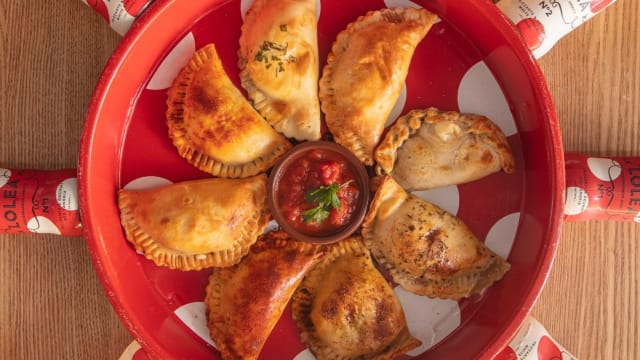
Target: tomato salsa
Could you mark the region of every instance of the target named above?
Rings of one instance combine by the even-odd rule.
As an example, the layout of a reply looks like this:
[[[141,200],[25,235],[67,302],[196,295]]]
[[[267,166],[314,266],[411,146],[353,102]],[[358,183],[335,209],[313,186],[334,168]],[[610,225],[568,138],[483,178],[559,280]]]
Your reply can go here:
[[[303,154],[292,162],[285,170],[279,180],[277,195],[277,202],[281,213],[290,226],[302,233],[315,236],[325,236],[339,231],[348,225],[356,210],[360,193],[355,175],[348,162],[341,154],[325,149],[313,149]]]

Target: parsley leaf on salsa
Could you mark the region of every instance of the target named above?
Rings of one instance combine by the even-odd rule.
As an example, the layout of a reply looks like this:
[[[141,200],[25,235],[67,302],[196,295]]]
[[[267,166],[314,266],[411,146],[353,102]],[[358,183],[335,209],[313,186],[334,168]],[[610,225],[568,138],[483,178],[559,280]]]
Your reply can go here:
[[[321,186],[308,192],[305,197],[305,200],[316,205],[315,207],[306,210],[302,212],[304,222],[308,223],[313,222],[319,224],[323,222],[329,216],[331,208],[340,209],[340,200],[338,196],[338,191],[343,187],[344,187],[354,180],[350,180],[342,184],[338,184],[334,183],[327,186]]]
[[[303,211],[302,216],[303,214],[303,219],[305,223],[313,222],[319,224],[323,222],[329,215],[329,211],[324,208],[325,207],[320,206],[316,206],[316,207]]]

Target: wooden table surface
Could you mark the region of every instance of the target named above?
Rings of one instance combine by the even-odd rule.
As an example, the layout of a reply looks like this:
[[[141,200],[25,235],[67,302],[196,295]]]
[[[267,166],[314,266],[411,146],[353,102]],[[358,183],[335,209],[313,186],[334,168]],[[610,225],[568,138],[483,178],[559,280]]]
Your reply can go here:
[[[103,66],[119,41],[119,36],[79,0],[43,0],[21,1],[0,0],[0,167],[46,169],[75,168],[84,114],[94,86]],[[82,238],[67,238],[51,235],[0,235],[0,359],[117,359],[132,339],[111,307],[99,283]],[[543,323],[554,337],[580,359],[640,359],[640,224],[591,221],[583,223],[565,223],[554,266],[542,295],[533,310],[533,315]],[[605,155],[640,156],[640,2],[633,0],[620,0],[611,7],[560,41],[540,62],[556,104],[566,151]]]

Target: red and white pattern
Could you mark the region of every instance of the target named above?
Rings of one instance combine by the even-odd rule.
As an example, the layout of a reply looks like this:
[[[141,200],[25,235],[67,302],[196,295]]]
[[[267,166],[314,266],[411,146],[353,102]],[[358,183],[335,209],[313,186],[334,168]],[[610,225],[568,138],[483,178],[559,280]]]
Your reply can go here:
[[[590,219],[632,221],[640,222],[640,157],[612,157],[608,158],[590,157],[586,155],[568,153],[566,157],[566,180],[565,221],[581,221]]]
[[[576,358],[553,339],[542,325],[534,318],[528,317],[522,325],[520,329],[509,344],[494,360],[576,360]]]
[[[215,43],[226,71],[233,82],[240,90],[237,62],[238,37],[243,15],[251,1],[228,2],[202,17],[175,47],[167,50],[166,55],[136,101],[126,134],[122,155],[120,185],[137,189],[209,176],[195,168],[179,157],[168,136],[165,123],[166,91],[173,78],[186,63],[195,50],[208,43]],[[506,98],[482,58],[454,28],[439,20],[416,50],[403,91],[389,124],[397,117],[411,110],[433,106],[443,109],[483,114],[494,120],[507,135],[515,153],[516,161],[522,163],[518,132]],[[498,173],[472,183],[420,192],[415,194],[433,202],[461,218],[479,238],[484,240],[491,249],[507,258],[513,244],[519,224],[522,199],[523,170],[519,165],[513,175]],[[209,346],[215,347],[207,336],[202,301],[209,271],[183,272],[161,268],[140,256],[140,264],[157,292],[165,299],[167,310],[183,321],[186,330]],[[417,296],[397,287],[396,291],[403,306],[411,332],[424,343],[420,348],[408,353],[407,358],[423,353],[453,332],[482,305],[483,295],[458,302]],[[323,2],[323,14],[333,14],[331,20],[319,15],[319,49],[321,59],[325,59],[336,34],[355,18],[342,15],[341,6],[357,7],[361,13],[388,5],[419,6],[407,0],[375,0],[366,2],[351,0],[349,5],[336,2]],[[288,307],[263,350],[266,358],[276,356],[280,359],[313,359],[312,355],[300,342]]]
[[[115,31],[122,35],[126,33],[132,25],[135,20],[152,0],[81,0],[91,7],[104,18]]]
[[[558,40],[582,24],[616,0],[598,0],[594,1],[574,0],[555,0],[551,1],[529,0],[499,0],[498,5],[508,18],[512,20],[535,57],[538,58],[542,56],[552,48]]]
[[[0,169],[0,233],[44,233],[68,236],[82,236],[83,230],[79,216],[77,185],[76,170],[71,169],[48,171]]]

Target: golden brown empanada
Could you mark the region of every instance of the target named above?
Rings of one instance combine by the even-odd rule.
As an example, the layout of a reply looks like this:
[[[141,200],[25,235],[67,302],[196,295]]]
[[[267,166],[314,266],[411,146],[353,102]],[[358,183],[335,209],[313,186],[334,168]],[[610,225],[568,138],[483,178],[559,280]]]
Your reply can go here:
[[[514,172],[514,159],[508,142],[503,132],[492,122],[484,116],[472,114],[463,114],[453,111],[442,111],[432,108],[421,110],[414,110],[399,118],[389,130],[377,148],[374,155],[378,174],[386,173],[390,175],[407,191],[421,190],[473,181],[503,169],[507,173]]]
[[[256,359],[273,328],[281,316],[293,293],[305,274],[324,254],[326,249],[321,246],[297,241],[291,238],[285,232],[270,232],[259,239],[251,248],[247,256],[237,265],[225,268],[215,268],[209,278],[205,299],[210,335],[222,355],[222,359]]]
[[[239,56],[240,75],[242,86],[246,89],[256,108],[277,130],[286,136],[301,140],[318,140],[320,136],[320,112],[318,96],[318,86],[319,70],[317,36],[316,0],[255,0],[247,13],[241,30]]]
[[[180,155],[201,170],[217,176],[234,178],[251,176],[267,170],[291,145],[287,140],[276,132],[252,107],[227,76],[213,44],[209,44],[196,52],[187,66],[180,72],[168,92],[167,105],[167,121],[169,134]]]
[[[409,333],[402,307],[395,293],[388,283],[373,265],[369,252],[364,246],[360,236],[346,239],[332,245],[327,256],[310,271],[294,295],[292,302],[292,313],[300,331],[301,338],[318,359],[391,359],[418,346],[422,343]]]
[[[362,232],[366,244],[375,259],[389,270],[394,280],[406,289],[416,294],[439,298],[460,299],[480,292],[502,277],[510,267],[509,263],[486,247],[467,227],[460,219],[433,204],[406,192],[390,176],[384,176],[377,190],[363,225]]]
[[[373,162],[373,151],[379,140],[384,129],[384,125],[401,92],[415,48],[430,28],[437,16],[424,9],[404,8],[392,8],[369,12],[349,25],[338,35],[330,53],[319,84],[319,97],[328,128],[334,136],[335,141],[349,149],[364,163],[370,166]]]
[[[153,261],[158,265],[181,270],[197,270],[214,266],[229,266],[237,263],[264,230],[270,217],[267,206],[266,174],[243,179],[212,178],[182,182],[148,190],[133,191],[121,189],[118,194],[118,204],[126,237],[145,257]]]

